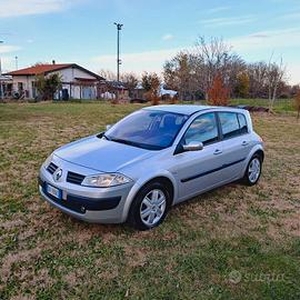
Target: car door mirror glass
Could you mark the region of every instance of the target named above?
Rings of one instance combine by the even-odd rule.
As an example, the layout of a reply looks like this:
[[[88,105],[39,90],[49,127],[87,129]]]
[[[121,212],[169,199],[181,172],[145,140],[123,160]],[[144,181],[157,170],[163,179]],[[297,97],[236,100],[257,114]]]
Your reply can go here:
[[[204,146],[202,142],[194,141],[190,141],[192,142],[187,143],[189,144],[183,145],[183,150],[186,151],[197,151],[202,150]]]

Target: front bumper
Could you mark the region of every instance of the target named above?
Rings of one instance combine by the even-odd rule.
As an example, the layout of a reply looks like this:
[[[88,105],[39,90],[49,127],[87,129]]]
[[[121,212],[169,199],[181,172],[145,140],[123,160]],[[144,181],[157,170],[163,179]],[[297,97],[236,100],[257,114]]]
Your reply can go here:
[[[121,223],[125,221],[124,208],[129,193],[134,183],[132,183],[110,188],[92,188],[74,184],[67,182],[64,176],[58,183],[54,180],[52,175],[42,165],[38,180],[40,194],[46,201],[63,212],[76,218],[85,221],[95,223]],[[62,168],[64,173],[67,170],[79,172],[77,167],[75,171],[73,165],[64,161],[56,161],[60,168]],[[56,197],[49,193],[47,186],[51,186],[59,191],[60,196]],[[79,170],[84,172],[85,170]]]

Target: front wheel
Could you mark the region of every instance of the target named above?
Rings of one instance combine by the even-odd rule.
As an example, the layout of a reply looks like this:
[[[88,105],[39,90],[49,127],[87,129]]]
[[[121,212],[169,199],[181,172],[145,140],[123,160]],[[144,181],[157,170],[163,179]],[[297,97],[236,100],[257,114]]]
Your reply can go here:
[[[155,227],[162,223],[166,216],[169,208],[170,202],[170,198],[168,190],[159,182],[154,182],[148,184],[141,189],[133,201],[129,212],[128,221],[131,226],[137,229],[142,230],[147,230]]]
[[[243,178],[243,182],[247,185],[251,186],[256,184],[258,181],[260,177],[262,168],[262,161],[261,156],[257,155],[254,155],[249,162],[247,166],[247,168]]]

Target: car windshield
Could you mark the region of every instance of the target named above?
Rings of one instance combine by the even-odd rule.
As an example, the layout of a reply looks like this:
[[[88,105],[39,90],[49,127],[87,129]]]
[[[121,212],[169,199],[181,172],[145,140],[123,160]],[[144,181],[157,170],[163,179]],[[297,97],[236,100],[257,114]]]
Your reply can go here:
[[[109,140],[151,150],[159,150],[171,146],[180,129],[188,118],[186,115],[162,111],[150,110],[140,110],[129,115],[110,128],[103,137]]]

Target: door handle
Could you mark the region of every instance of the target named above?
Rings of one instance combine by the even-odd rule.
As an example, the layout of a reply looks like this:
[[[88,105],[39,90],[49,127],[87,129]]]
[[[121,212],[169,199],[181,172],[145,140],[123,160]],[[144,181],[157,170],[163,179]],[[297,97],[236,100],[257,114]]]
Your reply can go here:
[[[242,146],[247,146],[249,144],[248,141],[243,141],[242,144]]]
[[[213,154],[216,155],[218,155],[222,153],[222,150],[218,149],[216,149]]]

